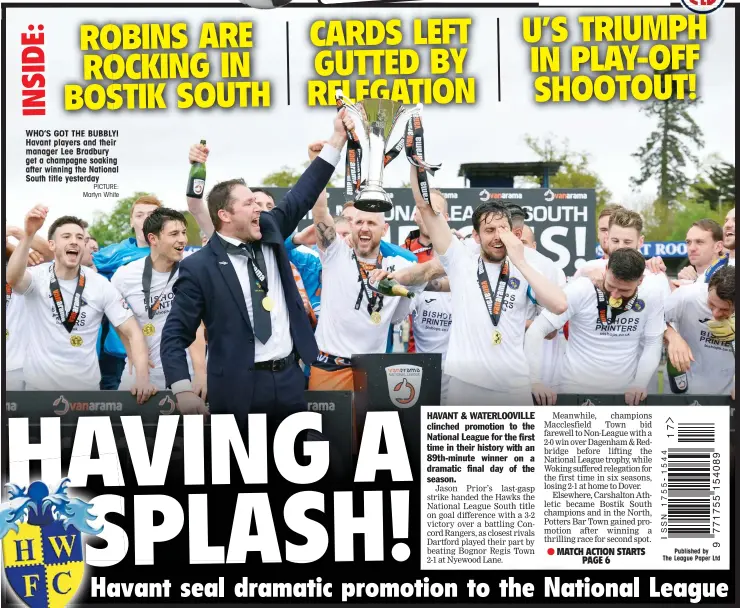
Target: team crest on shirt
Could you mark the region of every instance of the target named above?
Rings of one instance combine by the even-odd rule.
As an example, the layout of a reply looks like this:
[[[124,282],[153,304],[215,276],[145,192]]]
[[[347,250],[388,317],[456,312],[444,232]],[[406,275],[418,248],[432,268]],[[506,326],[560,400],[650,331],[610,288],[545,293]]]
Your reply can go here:
[[[644,310],[645,306],[645,302],[642,300],[638,298],[639,299],[636,299],[633,305],[633,309],[637,312],[640,312]]]
[[[518,278],[514,277],[510,277],[508,284],[509,288],[514,289],[514,290],[518,289],[520,285],[520,281]]]
[[[92,527],[91,522],[98,517],[89,513],[93,505],[68,495],[66,487],[70,480],[65,478],[51,494],[44,482],[35,481],[26,489],[13,484],[7,484],[9,501],[0,505],[0,537],[2,546],[5,575],[10,586],[20,599],[31,608],[64,608],[71,600],[83,581],[85,563],[83,534],[98,535],[103,529]]]

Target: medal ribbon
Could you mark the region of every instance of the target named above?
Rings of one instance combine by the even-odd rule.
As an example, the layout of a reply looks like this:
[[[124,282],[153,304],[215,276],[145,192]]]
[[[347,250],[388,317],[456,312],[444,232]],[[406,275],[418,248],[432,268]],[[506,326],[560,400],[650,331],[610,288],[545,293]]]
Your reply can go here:
[[[507,258],[503,261],[496,288],[495,295],[491,291],[491,286],[483,258],[479,256],[477,278],[480,290],[493,325],[497,328],[502,312],[502,307],[508,285],[509,275],[509,262]]]
[[[407,158],[411,164],[417,167],[418,173],[419,186],[422,196],[427,204],[431,204],[430,191],[427,176],[427,171],[433,175],[441,168],[441,165],[434,165],[425,161],[424,156],[424,131],[421,116],[414,114],[408,121],[406,127],[406,136],[402,138],[386,153],[384,161],[386,166],[398,156],[401,150],[405,148]]]
[[[66,312],[62,294],[58,279],[55,272],[54,263],[50,267],[51,280],[50,283],[50,290],[56,309],[56,313],[57,317],[68,333],[71,333],[78,319],[82,303],[82,295],[86,281],[85,276],[81,270],[81,266],[78,270],[77,284],[73,298],[72,307],[68,315]]]
[[[415,254],[413,255],[418,255],[432,250],[433,249],[433,245],[432,244],[425,246],[422,245],[417,242],[419,246],[418,248],[410,249],[411,253]]]
[[[147,256],[145,260],[143,276],[142,277],[142,283],[144,295],[144,304],[149,320],[153,319],[155,313],[160,307],[160,299],[179,267],[179,263],[174,264],[167,281],[164,287],[151,307],[149,305],[150,298],[153,267],[152,263],[151,256]]]
[[[8,282],[6,282],[5,285],[5,296],[6,314],[10,302],[12,297],[12,288]]]
[[[612,323],[616,320],[617,316],[631,310],[637,298],[637,291],[632,297],[624,307],[625,308],[613,308],[609,307],[604,292],[594,285],[596,291],[597,299],[597,307],[599,319],[603,325]],[[608,316],[607,312],[608,308],[612,314]]]
[[[383,304],[383,296],[369,286],[369,274],[365,268],[360,262],[356,254],[353,251],[353,259],[355,260],[359,274],[359,280],[362,284],[355,306],[355,310],[359,310],[362,302],[363,295],[367,297],[368,301],[367,309],[369,314],[382,310]],[[382,269],[382,255],[379,253],[375,266],[376,269]]]
[[[356,192],[360,189],[361,181],[361,171],[362,149],[359,138],[355,130],[346,130],[347,134],[347,149],[345,167],[345,202],[355,201]],[[341,110],[345,105],[341,99],[337,99],[337,111]]]
[[[723,256],[715,261],[704,273],[705,282],[708,283],[713,274],[722,267],[726,266],[729,261],[729,252]]]
[[[265,273],[263,273],[256,261],[256,251],[253,244],[248,260],[251,265],[259,284],[255,286],[257,291],[261,290],[265,293],[264,297],[267,297],[268,291],[269,291],[267,278]],[[256,243],[256,246],[261,247],[260,243]]]

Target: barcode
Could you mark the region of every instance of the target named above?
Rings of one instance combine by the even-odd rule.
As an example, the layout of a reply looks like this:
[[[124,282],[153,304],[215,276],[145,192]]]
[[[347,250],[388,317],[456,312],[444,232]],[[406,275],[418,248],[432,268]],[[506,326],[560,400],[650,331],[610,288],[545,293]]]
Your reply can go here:
[[[679,538],[713,538],[711,531],[711,497],[714,493],[710,487],[711,456],[713,448],[668,448],[668,504],[667,525],[668,537]]]
[[[678,443],[714,443],[715,439],[715,423],[704,423],[694,422],[692,423],[678,423]]]

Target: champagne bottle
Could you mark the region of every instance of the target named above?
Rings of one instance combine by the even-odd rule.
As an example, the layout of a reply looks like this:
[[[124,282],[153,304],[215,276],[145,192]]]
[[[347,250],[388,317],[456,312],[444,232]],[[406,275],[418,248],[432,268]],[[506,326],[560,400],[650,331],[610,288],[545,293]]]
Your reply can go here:
[[[682,372],[675,368],[669,358],[667,361],[667,370],[670,388],[674,394],[680,394],[685,393],[688,389],[688,377],[686,372]]]
[[[192,164],[190,170],[186,196],[192,198],[201,199],[204,193],[206,177],[206,168],[205,163],[196,162]],[[203,145],[207,144],[204,139],[199,142]]]
[[[384,278],[378,284],[370,283],[370,288],[385,296],[413,298],[415,294],[411,292],[406,288],[393,279]]]

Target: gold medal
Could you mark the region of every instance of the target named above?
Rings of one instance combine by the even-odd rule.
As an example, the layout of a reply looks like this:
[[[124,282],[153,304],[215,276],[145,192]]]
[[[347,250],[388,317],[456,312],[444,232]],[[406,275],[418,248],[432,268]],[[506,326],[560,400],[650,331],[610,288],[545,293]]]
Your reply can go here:
[[[78,335],[71,335],[70,340],[70,344],[74,347],[79,347],[83,345],[83,339]]]
[[[262,305],[264,309],[268,312],[272,310],[274,306],[274,302],[273,301],[270,297],[266,295],[263,299],[262,301]]]
[[[151,323],[147,323],[142,329],[144,335],[148,337],[152,336],[156,333],[156,329],[154,325]]]
[[[609,306],[613,308],[618,308],[622,306],[623,300],[620,298],[609,297]]]
[[[500,331],[498,330],[494,330],[492,336],[492,344],[496,346],[500,345],[502,342],[502,335]]]
[[[373,311],[370,316],[370,319],[373,324],[378,325],[381,323],[381,314],[377,311]]]
[[[6,341],[9,337],[9,330],[6,329],[5,336]]]

